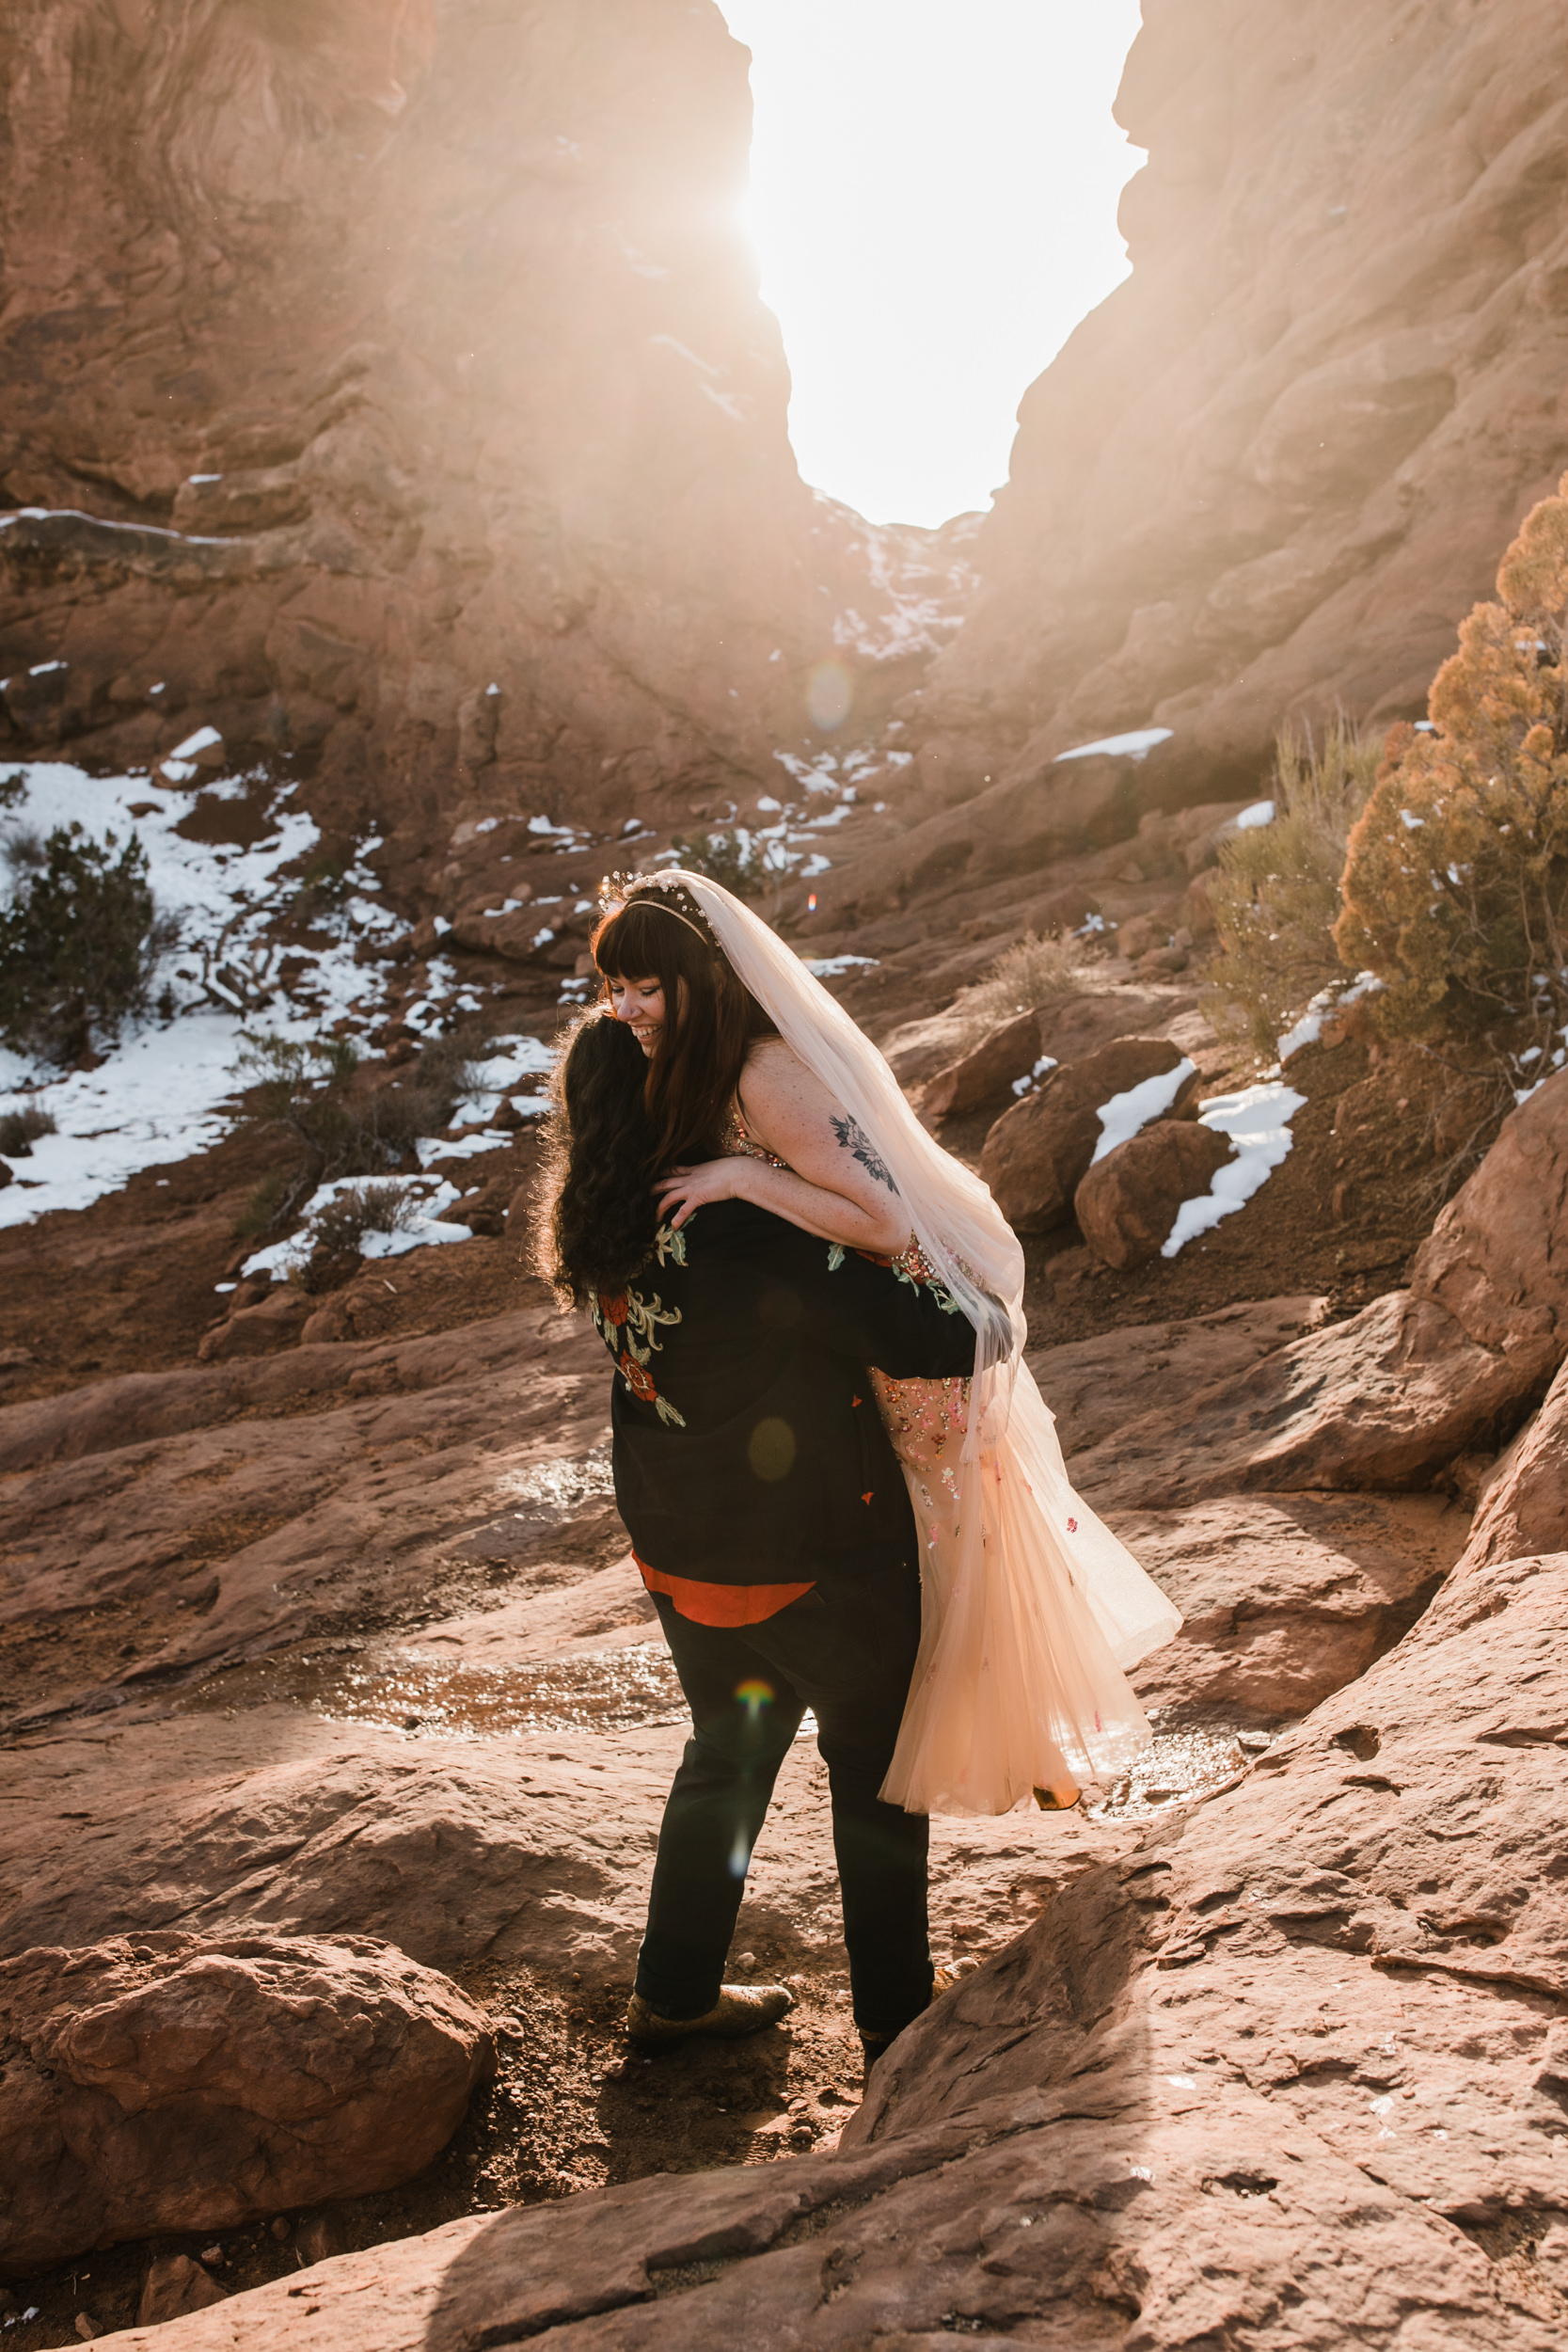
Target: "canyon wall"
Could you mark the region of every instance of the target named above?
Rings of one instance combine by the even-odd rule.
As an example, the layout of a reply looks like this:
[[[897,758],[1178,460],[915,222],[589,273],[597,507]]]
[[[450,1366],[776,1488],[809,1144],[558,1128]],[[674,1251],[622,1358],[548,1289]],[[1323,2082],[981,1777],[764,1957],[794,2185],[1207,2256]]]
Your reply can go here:
[[[663,794],[776,776],[771,748],[801,736],[813,664],[836,657],[874,699],[911,683],[936,638],[898,593],[914,537],[874,533],[800,484],[786,435],[787,369],[741,222],[750,135],[748,55],[704,0],[13,0],[0,24],[0,759],[64,748],[93,765],[157,762],[200,723],[219,729],[230,762],[295,760],[320,818],[393,829],[415,860],[463,815],[517,806],[615,824]]]
[[[1348,0],[1144,0],[1144,27],[1129,57],[1116,115],[1150,159],[1127,188],[1120,215],[1134,269],[1023,396],[1010,477],[974,545],[982,585],[969,620],[911,712],[927,812],[982,791],[1040,783],[1062,749],[1120,731],[1162,725],[1174,731],[1137,779],[1144,798],[1172,803],[1250,787],[1263,773],[1280,720],[1344,710],[1373,724],[1421,713],[1429,680],[1528,505],[1557,484],[1568,451],[1568,50],[1553,0],[1434,0],[1370,9]]]

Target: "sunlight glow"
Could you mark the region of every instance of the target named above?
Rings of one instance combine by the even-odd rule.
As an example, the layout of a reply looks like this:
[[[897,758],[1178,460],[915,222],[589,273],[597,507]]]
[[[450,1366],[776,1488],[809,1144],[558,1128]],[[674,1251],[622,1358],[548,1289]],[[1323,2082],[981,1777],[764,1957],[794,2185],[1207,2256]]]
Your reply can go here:
[[[780,318],[794,384],[790,433],[803,477],[878,521],[934,523],[986,501],[1005,477],[1019,399],[1080,321],[1128,272],[1115,215],[1121,187],[1143,160],[1111,119],[1110,106],[1140,15],[1139,0],[719,0],[733,35],[752,48],[755,119],[750,216],[761,261],[763,296]]]

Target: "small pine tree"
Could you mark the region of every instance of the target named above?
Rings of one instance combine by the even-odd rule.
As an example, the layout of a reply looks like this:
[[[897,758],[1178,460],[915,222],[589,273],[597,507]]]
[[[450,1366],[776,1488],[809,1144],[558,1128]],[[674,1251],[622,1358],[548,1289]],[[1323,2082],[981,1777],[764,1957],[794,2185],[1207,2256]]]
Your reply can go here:
[[[1537,1065],[1568,1018],[1568,481],[1532,510],[1498,570],[1498,601],[1479,604],[1461,627],[1459,649],[1438,673],[1430,696],[1430,732],[1401,724],[1390,732],[1373,794],[1350,837],[1336,943],[1344,963],[1375,972],[1386,984],[1378,1017],[1386,1030],[1421,1039],[1490,1037]]]
[[[24,874],[9,907],[0,914],[0,1036],[14,1046],[67,1064],[89,1051],[96,1032],[117,1033],[121,1020],[145,1005],[152,964],[166,941],[166,928],[157,923],[145,850],[134,830],[119,848],[112,832],[100,844],[76,822],[51,832],[36,870]]]

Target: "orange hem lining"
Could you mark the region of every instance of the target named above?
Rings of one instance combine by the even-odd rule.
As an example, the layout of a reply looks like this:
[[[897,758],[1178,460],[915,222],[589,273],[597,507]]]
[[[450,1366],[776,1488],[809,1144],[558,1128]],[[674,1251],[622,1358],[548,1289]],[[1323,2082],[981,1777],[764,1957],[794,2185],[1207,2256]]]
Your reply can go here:
[[[693,1622],[716,1628],[738,1628],[766,1621],[812,1591],[815,1581],[786,1583],[730,1585],[671,1576],[649,1565],[632,1553],[647,1590],[668,1597],[680,1614]]]

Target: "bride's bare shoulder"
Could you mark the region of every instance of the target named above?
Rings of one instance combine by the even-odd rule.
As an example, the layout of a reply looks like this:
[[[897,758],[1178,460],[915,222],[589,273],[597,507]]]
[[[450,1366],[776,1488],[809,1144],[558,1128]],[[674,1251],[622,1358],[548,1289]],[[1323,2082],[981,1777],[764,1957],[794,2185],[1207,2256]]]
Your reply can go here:
[[[825,1089],[792,1047],[778,1036],[758,1038],[749,1049],[739,1083],[745,1105],[759,1115],[796,1108],[829,1099]]]
[[[792,1046],[783,1041],[783,1038],[755,1038],[745,1052],[745,1067],[740,1073],[740,1084],[749,1101],[755,1095],[759,1102],[796,1096],[818,1083]]]

